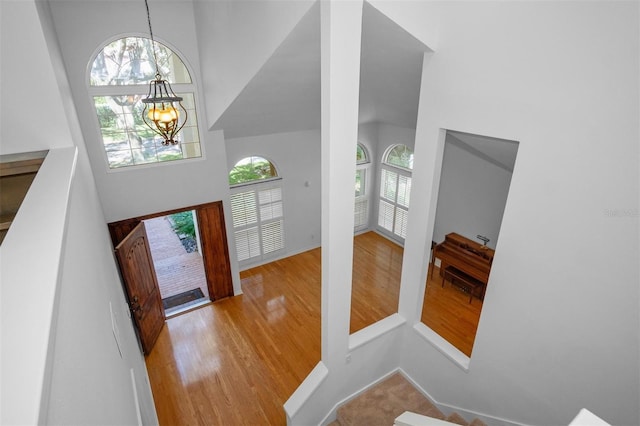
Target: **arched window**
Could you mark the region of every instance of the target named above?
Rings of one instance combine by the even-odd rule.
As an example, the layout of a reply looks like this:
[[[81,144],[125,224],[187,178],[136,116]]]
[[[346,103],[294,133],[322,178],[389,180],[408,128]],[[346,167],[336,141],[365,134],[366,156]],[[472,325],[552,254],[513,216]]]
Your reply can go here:
[[[276,168],[271,161],[259,156],[251,156],[242,159],[232,168],[229,174],[229,182],[231,186],[231,207],[238,260],[242,266],[275,257],[284,250],[284,211],[282,187]]]
[[[201,152],[194,97],[195,89],[186,66],[176,53],[166,46],[156,41],[155,50],[159,72],[172,85],[175,92],[183,98],[182,104],[187,111],[187,122],[178,135],[179,145],[162,145],[162,139],[146,126],[142,119],[143,105],[141,101],[148,94],[148,83],[155,78],[154,50],[150,39],[139,37],[124,37],[107,44],[96,56],[92,63],[89,79],[89,92],[92,97],[98,119],[102,141],[105,150],[106,160],[110,169],[176,160],[201,157]]]
[[[413,165],[413,151],[405,145],[393,145],[387,149],[382,161],[380,185],[380,195],[378,213],[378,227],[393,238],[403,242],[406,237],[406,229],[411,188],[411,172]]]
[[[394,145],[387,151],[385,156],[383,160],[384,163],[407,170],[411,171],[413,167],[413,152],[410,148],[405,145]]]
[[[270,161],[258,156],[245,157],[237,163],[235,165],[229,173],[229,184],[233,185],[274,178],[278,176],[275,167]]]
[[[370,162],[368,153],[366,148],[362,143],[358,142],[356,152],[356,169],[355,192],[354,225],[354,230],[356,231],[364,229],[368,227],[368,214],[367,179],[367,171]]]
[[[358,142],[357,144],[356,155],[356,164],[361,164],[368,163],[369,161],[368,155],[367,151],[365,147],[362,143]]]

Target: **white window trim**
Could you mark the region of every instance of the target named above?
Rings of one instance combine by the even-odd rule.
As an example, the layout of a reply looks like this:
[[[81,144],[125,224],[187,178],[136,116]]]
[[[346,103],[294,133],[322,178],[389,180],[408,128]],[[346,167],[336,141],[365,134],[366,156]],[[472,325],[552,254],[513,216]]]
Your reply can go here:
[[[94,118],[94,123],[97,133],[97,139],[100,144],[100,149],[107,173],[119,173],[147,168],[160,167],[176,163],[192,162],[205,160],[205,148],[198,118],[198,110],[204,110],[199,103],[198,92],[193,70],[189,63],[175,47],[163,41],[156,40],[174,53],[183,63],[189,75],[191,83],[170,83],[174,93],[186,93],[193,96],[195,110],[191,113],[196,115],[196,127],[200,156],[166,161],[159,161],[112,168],[109,163],[108,155],[104,145],[97,111],[94,100],[95,96],[141,95],[146,95],[149,90],[149,83],[126,85],[91,85],[91,66],[104,47],[117,40],[129,37],[148,38],[145,34],[131,34],[117,36],[101,44],[92,55],[89,65],[85,74],[87,91],[89,96]]]

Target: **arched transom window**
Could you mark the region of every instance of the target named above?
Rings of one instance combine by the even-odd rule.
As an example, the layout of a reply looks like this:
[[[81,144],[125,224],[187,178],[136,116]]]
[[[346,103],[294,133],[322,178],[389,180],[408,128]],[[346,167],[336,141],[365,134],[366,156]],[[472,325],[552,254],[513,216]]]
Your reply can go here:
[[[269,179],[278,177],[275,166],[268,160],[262,157],[256,156],[252,156],[241,159],[232,169],[229,174],[229,184],[233,185]]]
[[[413,152],[410,148],[405,145],[400,144],[392,146],[387,152],[383,160],[383,163],[404,169],[410,171],[413,169]]]
[[[201,151],[196,116],[196,110],[194,97],[195,89],[186,66],[174,51],[159,42],[155,41],[155,53],[158,63],[158,71],[172,85],[175,92],[183,98],[182,104],[187,111],[187,122],[178,135],[179,145],[162,145],[162,139],[146,126],[142,119],[143,105],[141,101],[147,94],[149,81],[155,78],[154,50],[150,39],[139,37],[125,37],[116,40],[103,47],[93,60],[89,78],[89,90],[97,114],[101,139],[104,147],[107,164],[110,169],[153,163],[201,157]]]
[[[380,194],[378,213],[378,225],[381,230],[393,238],[403,242],[406,237],[406,229],[411,189],[411,173],[413,166],[413,151],[405,145],[393,145],[387,149],[383,158],[381,167]]]

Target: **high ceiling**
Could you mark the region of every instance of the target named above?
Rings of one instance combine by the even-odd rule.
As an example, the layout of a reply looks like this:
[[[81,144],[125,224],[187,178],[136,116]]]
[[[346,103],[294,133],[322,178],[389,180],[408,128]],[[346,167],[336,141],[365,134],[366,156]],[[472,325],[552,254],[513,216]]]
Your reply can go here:
[[[320,19],[319,6],[315,4],[214,125],[214,129],[224,129],[226,139],[258,135],[320,128]],[[365,3],[363,11],[360,99],[360,123],[375,122],[384,122],[415,129],[420,85],[423,53],[429,49],[371,6]]]
[[[447,141],[455,144],[476,156],[481,158],[509,172],[513,172],[519,145],[517,141],[502,139],[448,130],[447,135]]]
[[[286,132],[320,129],[320,18],[319,3],[315,4],[307,13],[215,124],[213,129],[223,129],[227,140],[236,138]],[[359,115],[359,123],[382,122],[409,128],[416,127],[423,57],[428,48],[365,1],[363,11]],[[514,142],[460,132],[448,131],[455,138],[453,142],[477,156],[512,172],[518,145]]]

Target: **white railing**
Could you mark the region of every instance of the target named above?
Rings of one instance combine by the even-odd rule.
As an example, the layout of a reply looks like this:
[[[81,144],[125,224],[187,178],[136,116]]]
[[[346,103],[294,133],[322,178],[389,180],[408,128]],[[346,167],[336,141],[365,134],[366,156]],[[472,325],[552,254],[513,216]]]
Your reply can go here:
[[[53,322],[57,316],[57,292],[71,184],[74,172],[77,152],[75,147],[50,150],[27,193],[14,220],[0,248],[1,267],[0,272],[1,291],[0,306],[0,333],[2,337],[2,358],[0,364],[2,382],[0,424],[40,424],[43,420],[40,415],[46,412],[48,402],[52,356],[50,349],[54,345]]]

